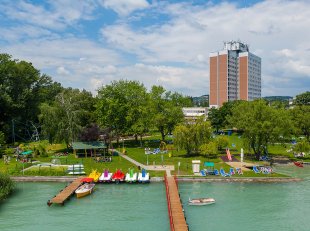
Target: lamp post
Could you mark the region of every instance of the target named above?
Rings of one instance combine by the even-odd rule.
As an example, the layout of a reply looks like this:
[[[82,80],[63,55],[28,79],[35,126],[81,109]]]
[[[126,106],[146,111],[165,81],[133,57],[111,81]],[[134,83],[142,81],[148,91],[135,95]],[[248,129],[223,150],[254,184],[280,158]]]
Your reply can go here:
[[[146,146],[145,150],[145,154],[147,158],[147,166],[149,162],[148,161],[149,150]]]

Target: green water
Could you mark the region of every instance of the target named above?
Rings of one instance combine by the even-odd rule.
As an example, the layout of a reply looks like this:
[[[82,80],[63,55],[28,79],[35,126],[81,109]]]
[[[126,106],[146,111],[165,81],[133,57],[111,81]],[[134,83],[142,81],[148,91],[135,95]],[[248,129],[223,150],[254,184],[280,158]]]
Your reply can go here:
[[[17,186],[18,191],[0,206],[0,231],[34,231],[38,230],[47,231],[53,230],[54,231],[89,231],[96,230],[119,231],[133,230],[142,231],[148,231],[169,230],[169,224],[164,184],[160,183],[156,183],[141,185],[129,185],[125,184],[117,185],[113,184],[107,185],[97,185],[94,193],[86,197],[79,199],[74,197],[63,206],[53,205],[49,207],[45,204],[48,200],[66,185],[63,183],[20,183]]]
[[[17,192],[6,201],[0,205],[0,231],[34,231],[38,230],[75,231],[83,230],[132,231],[170,231],[165,193],[164,183],[154,183],[143,185],[129,185],[125,184],[117,185],[97,185],[94,194],[81,199],[73,198],[63,206],[54,206],[48,207],[45,202],[66,185],[63,183],[18,183]],[[258,230],[269,231],[283,230],[288,231],[310,231],[310,167],[300,168],[294,167],[286,168],[277,168],[277,171],[291,175],[304,178],[303,182],[282,183],[179,183],[179,189],[190,231],[206,230],[215,231],[254,231]],[[216,204],[205,206],[187,206],[188,197],[204,197],[208,196],[216,198]]]
[[[183,203],[190,197],[203,197],[207,196],[214,197],[217,202],[211,205],[198,207],[199,206],[188,206],[185,202],[184,207],[187,220],[191,231],[209,230],[232,231],[246,231],[253,230],[274,231],[278,230],[293,231],[310,231],[310,167],[300,168],[295,167],[291,168],[286,167],[284,168],[277,168],[278,172],[282,172],[288,174],[304,178],[303,182],[281,183],[187,183],[179,184],[179,189]]]

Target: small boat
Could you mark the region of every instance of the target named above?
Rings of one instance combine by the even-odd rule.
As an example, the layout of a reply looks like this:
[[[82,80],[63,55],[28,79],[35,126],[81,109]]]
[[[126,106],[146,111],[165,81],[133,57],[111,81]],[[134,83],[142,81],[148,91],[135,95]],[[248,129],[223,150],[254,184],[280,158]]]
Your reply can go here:
[[[86,183],[93,183],[94,179],[89,177],[84,177],[86,178],[82,178],[81,181],[81,182]]]
[[[99,178],[99,182],[111,182],[111,179],[113,174],[111,173],[107,170],[105,170],[101,175]]]
[[[86,183],[82,185],[77,189],[75,191],[77,198],[80,198],[88,195],[91,194],[94,188],[95,184],[93,183]]]
[[[94,178],[93,179],[94,182],[98,182],[100,175],[101,177],[101,173],[100,173],[96,170],[92,170],[92,171],[89,175],[88,177],[90,178]]]
[[[129,183],[132,183],[137,182],[137,173],[134,173],[134,169],[129,169],[129,173],[126,173],[125,181]]]
[[[149,183],[150,181],[149,173],[147,173],[145,169],[142,169],[142,172],[138,174],[138,182],[141,183]]]
[[[298,167],[303,167],[303,163],[301,162],[292,162]]]
[[[112,179],[112,181],[117,183],[122,182],[123,182],[125,178],[125,174],[120,170],[119,169],[113,174]]]
[[[198,206],[211,204],[215,203],[215,199],[211,198],[204,198],[190,199],[189,197],[189,202],[188,200],[189,205],[194,205]]]

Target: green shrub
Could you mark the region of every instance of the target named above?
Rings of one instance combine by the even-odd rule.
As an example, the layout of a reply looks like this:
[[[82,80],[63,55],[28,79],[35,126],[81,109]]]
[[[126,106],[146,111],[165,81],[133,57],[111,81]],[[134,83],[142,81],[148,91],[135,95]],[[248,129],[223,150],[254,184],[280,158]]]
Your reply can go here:
[[[67,168],[57,167],[40,167],[36,168],[33,168],[28,170],[24,172],[24,175],[33,176],[63,176],[67,175]]]
[[[6,155],[10,156],[14,154],[15,150],[12,148],[7,148],[7,150],[6,148],[4,152],[5,154]]]
[[[221,150],[227,148],[229,144],[229,139],[227,137],[223,136],[218,136],[216,139],[217,147],[218,145],[218,150]]]
[[[309,152],[310,150],[310,145],[308,141],[306,140],[302,140],[302,141],[297,143],[294,148],[294,151],[301,152]]]
[[[0,201],[1,201],[5,200],[12,191],[13,191],[14,187],[14,183],[10,178],[9,176],[4,174],[0,173]]]

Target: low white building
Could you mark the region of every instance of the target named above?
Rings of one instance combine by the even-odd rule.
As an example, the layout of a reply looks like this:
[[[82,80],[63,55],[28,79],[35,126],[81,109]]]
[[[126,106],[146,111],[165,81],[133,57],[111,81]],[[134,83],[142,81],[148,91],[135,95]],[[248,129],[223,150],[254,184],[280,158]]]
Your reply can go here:
[[[183,107],[182,110],[186,120],[195,120],[200,117],[202,116],[206,119],[208,116],[208,108],[206,107]]]

